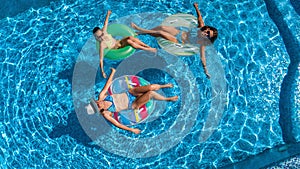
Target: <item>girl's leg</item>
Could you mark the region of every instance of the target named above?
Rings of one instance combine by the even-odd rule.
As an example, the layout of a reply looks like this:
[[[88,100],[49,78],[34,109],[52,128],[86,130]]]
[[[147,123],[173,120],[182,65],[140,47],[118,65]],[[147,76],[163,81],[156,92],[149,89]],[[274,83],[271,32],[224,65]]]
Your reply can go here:
[[[136,87],[130,89],[129,92],[130,93],[135,96],[138,97],[147,92],[152,91],[158,90],[162,88],[169,88],[174,86],[171,84],[160,85],[158,84],[153,84],[149,85]]]
[[[153,52],[156,52],[156,49],[149,46],[145,44],[138,39],[133,37],[128,37],[127,39],[127,43],[133,47],[137,49],[140,49]]]
[[[149,100],[153,98],[153,99],[157,100],[168,101],[176,101],[178,98],[178,96],[169,97],[165,97],[161,95],[154,91],[149,91],[145,93],[136,99],[132,104],[132,109],[136,109],[141,107],[142,105],[146,104]]]
[[[136,38],[129,36],[131,37],[127,37],[123,39],[120,41],[121,47],[121,48],[126,46],[129,45],[137,49],[148,50],[146,51],[156,52],[156,49],[155,48],[151,48],[151,47],[145,44]]]
[[[145,47],[149,47],[150,48],[150,46],[148,46],[148,45],[144,43],[140,40],[137,38],[131,36],[127,39],[132,41],[133,41],[133,42]]]
[[[173,42],[178,43],[178,41],[175,36],[180,32],[180,31],[173,27],[167,26],[159,26],[154,28],[150,30],[144,29],[139,27],[133,23],[131,23],[131,26],[135,29],[139,31],[138,34],[148,34],[155,37],[161,37],[168,40]]]

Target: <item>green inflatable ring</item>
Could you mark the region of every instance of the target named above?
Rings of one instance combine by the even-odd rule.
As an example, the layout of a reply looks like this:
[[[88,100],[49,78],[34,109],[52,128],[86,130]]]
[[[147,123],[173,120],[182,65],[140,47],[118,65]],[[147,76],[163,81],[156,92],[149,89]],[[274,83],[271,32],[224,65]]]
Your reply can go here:
[[[104,49],[104,57],[113,60],[117,60],[126,58],[130,56],[135,52],[135,48],[134,48],[130,46],[127,46],[122,48],[116,49]],[[108,24],[107,32],[110,34],[114,37],[118,36],[123,38],[124,37],[132,36],[136,36],[135,32],[132,29],[125,25],[121,24],[110,24],[109,26]],[[96,45],[97,50],[99,50],[100,43],[97,40]]]

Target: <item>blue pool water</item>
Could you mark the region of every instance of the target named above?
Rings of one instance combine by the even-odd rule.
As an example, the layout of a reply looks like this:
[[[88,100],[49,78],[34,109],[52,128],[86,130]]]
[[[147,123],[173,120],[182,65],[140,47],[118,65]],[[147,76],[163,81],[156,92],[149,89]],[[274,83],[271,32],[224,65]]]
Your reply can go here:
[[[154,56],[139,51],[125,61],[105,61],[105,71],[109,74],[109,66],[118,67],[120,73],[131,73],[127,65],[133,61],[150,67],[135,73],[152,83],[174,83],[174,88],[160,91],[166,96],[179,95],[179,100],[174,103],[158,103],[157,109],[150,120],[137,126],[143,131],[139,136],[114,128],[109,131],[114,132],[126,137],[126,142],[120,142],[120,137],[105,137],[100,144],[95,144],[86,129],[87,125],[77,113],[78,93],[74,93],[74,86],[87,82],[84,78],[78,81],[77,77],[85,77],[84,73],[76,71],[78,66],[82,66],[85,72],[97,72],[97,55],[88,43],[93,43],[91,32],[94,26],[102,25],[107,10],[113,10],[110,21],[128,24],[132,21],[147,28],[157,25],[168,15],[178,13],[195,14],[191,1],[159,1],[155,2],[147,0],[133,1],[78,1],[53,1],[49,5],[35,9],[31,8],[12,17],[6,17],[0,20],[0,54],[1,82],[0,131],[0,159],[2,168],[79,168],[83,167],[94,168],[218,168],[244,160],[250,156],[284,143],[282,128],[280,124],[280,98],[289,96],[289,93],[281,96],[282,83],[287,75],[291,52],[286,47],[278,27],[269,15],[265,1],[257,0],[251,2],[227,1],[198,1],[205,23],[219,28],[219,37],[213,46],[207,48],[207,64],[212,76],[211,80],[205,79],[199,56],[175,57],[161,50]],[[98,73],[90,79],[95,85],[91,93],[96,96],[105,81]],[[147,36],[139,37],[151,46],[158,47],[155,39]],[[299,103],[299,88],[295,85],[293,99]],[[99,120],[87,124],[103,127],[103,121]],[[85,50],[92,53],[94,57],[86,58]],[[293,76],[299,85],[299,73]],[[300,59],[291,57],[296,65]],[[291,27],[299,28],[296,21]],[[160,140],[164,133],[168,136]],[[299,106],[293,104],[296,111]],[[300,36],[294,35],[298,41]],[[160,61],[153,64],[154,59]],[[280,8],[286,8],[283,4]]]

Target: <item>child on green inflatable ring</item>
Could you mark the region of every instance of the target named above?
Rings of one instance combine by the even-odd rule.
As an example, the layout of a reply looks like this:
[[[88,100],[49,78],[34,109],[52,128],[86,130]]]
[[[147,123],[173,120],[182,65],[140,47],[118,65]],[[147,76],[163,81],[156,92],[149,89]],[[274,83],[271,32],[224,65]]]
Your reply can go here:
[[[205,26],[205,25],[200,12],[198,8],[198,5],[199,4],[195,3],[193,4],[197,14],[198,26],[198,28],[200,28],[197,32],[197,44],[200,44],[200,54],[203,68],[208,79],[210,76],[206,67],[205,48],[205,46],[212,44],[217,39],[218,33],[217,29],[213,27],[209,26]],[[133,23],[132,24],[131,26],[135,29],[139,31],[138,34],[148,34],[155,37],[161,37],[168,40],[173,42],[176,43],[182,42],[183,43],[190,42],[189,36],[190,32],[187,32],[179,30],[175,27],[169,26],[160,26],[153,28],[149,30],[145,29],[139,27]]]
[[[99,54],[100,56],[100,66],[102,73],[103,77],[106,78],[106,75],[104,71],[103,64],[104,50],[105,48],[114,49],[118,49],[124,47],[128,45],[132,46],[133,48],[145,50],[153,52],[156,52],[156,49],[149,46],[143,43],[143,42],[136,38],[132,36],[129,36],[119,40],[114,39],[111,35],[107,33],[108,20],[111,13],[110,9],[107,13],[103,28],[101,30],[99,27],[95,27],[93,30],[93,34],[96,40],[100,42]]]

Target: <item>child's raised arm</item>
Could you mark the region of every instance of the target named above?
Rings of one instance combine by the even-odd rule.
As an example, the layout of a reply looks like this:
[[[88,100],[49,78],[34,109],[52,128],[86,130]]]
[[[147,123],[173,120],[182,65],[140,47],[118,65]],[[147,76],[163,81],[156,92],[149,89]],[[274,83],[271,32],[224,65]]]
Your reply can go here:
[[[108,21],[111,13],[112,13],[111,10],[108,10],[107,13],[104,24],[103,28],[103,32],[107,32]]]
[[[106,82],[105,86],[103,88],[100,93],[98,97],[98,101],[103,100],[106,96],[106,94],[112,82],[114,74],[115,74],[116,70],[113,68],[111,68],[111,73],[107,81]]]

